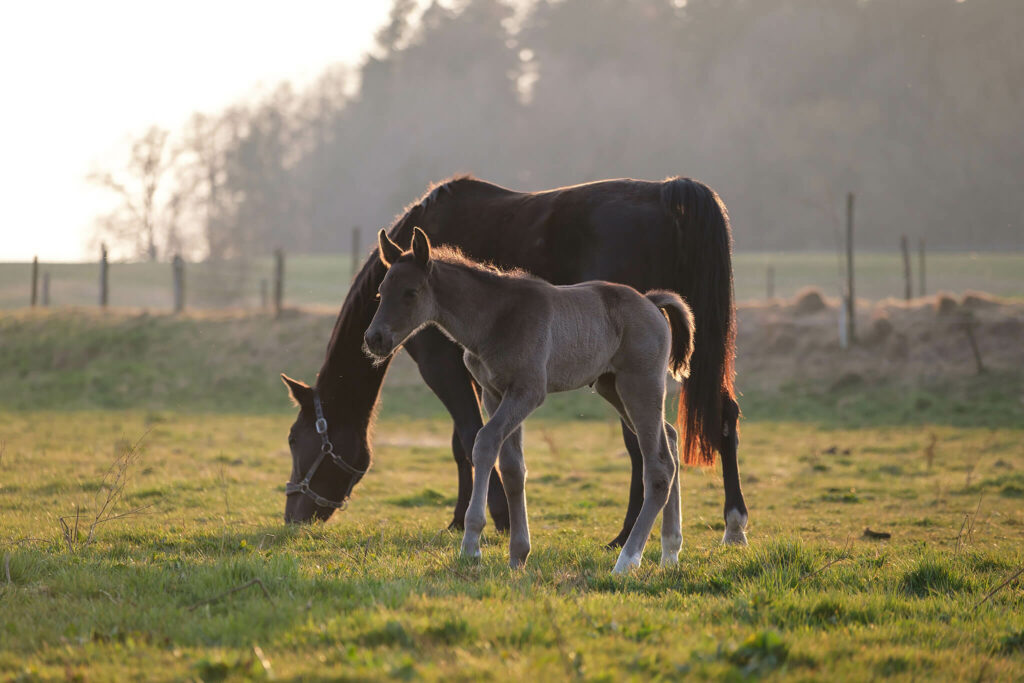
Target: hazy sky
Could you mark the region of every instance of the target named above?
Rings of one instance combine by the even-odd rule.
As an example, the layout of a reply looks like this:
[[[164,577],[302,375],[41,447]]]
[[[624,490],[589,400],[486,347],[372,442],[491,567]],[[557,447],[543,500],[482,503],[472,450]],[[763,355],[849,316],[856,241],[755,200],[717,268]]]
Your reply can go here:
[[[9,2],[0,7],[0,86],[4,91],[0,120],[0,261],[28,260],[36,254],[42,261],[83,259],[91,218],[108,203],[104,193],[83,181],[88,171],[123,150],[127,140],[155,123],[176,130],[194,110],[213,111],[286,79],[301,83],[314,78],[327,64],[339,61],[355,62],[372,45],[374,32],[386,21],[390,0],[294,0],[286,4],[247,0],[180,0],[174,3],[116,0],[91,0],[87,2]]]

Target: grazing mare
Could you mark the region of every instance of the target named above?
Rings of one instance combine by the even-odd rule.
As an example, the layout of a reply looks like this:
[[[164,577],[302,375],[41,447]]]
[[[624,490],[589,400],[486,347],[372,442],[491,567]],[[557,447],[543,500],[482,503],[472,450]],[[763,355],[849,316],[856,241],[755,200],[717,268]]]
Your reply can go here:
[[[663,420],[667,369],[681,382],[688,373],[694,328],[691,310],[677,293],[657,289],[644,295],[627,286],[597,281],[559,287],[520,272],[501,272],[465,258],[458,251],[444,248],[432,252],[427,234],[415,227],[411,251],[404,252],[380,230],[378,255],[388,271],[379,289],[380,305],[365,334],[365,349],[377,359],[386,359],[411,335],[428,325],[435,325],[464,349],[464,363],[481,389],[489,418],[477,434],[472,453],[474,478],[461,549],[464,556],[479,559],[489,476],[497,460],[507,500],[510,520],[510,564],[515,569],[525,564],[530,548],[525,491],[526,471],[522,449],[522,421],[543,402],[547,394],[592,385],[615,407],[640,443],[645,494],[641,509],[613,570],[618,574],[638,567],[656,516],[663,510],[662,565],[676,564],[681,543],[678,452],[676,434]]]
[[[739,409],[734,396],[735,317],[732,279],[730,227],[725,207],[713,189],[695,180],[674,177],[663,181],[607,180],[539,192],[516,192],[466,176],[441,183],[407,208],[388,231],[391,238],[408,245],[414,224],[422,228],[436,245],[455,246],[471,258],[507,269],[519,267],[558,286],[598,279],[630,285],[640,291],[664,289],[680,293],[691,306],[697,327],[690,377],[684,382],[679,407],[683,417],[679,452],[686,463],[712,464],[716,450],[721,454],[725,499],[725,543],[745,543],[746,510],[737,467],[737,425]],[[373,254],[355,277],[338,317],[315,386],[284,378],[300,411],[288,437],[293,461],[284,519],[296,522],[327,518],[341,505],[371,463],[370,426],[388,363],[374,365],[361,350],[364,332],[377,307],[376,292],[387,271]],[[425,381],[454,419],[452,446],[460,482],[451,526],[461,528],[472,491],[472,464],[469,457],[482,422],[478,395],[457,345],[431,326],[404,343]],[[621,545],[628,536],[643,499],[642,459],[638,441],[624,421],[621,429],[633,468],[629,502],[622,529],[611,545]],[[488,506],[498,529],[508,528],[507,506],[499,478],[492,474]]]

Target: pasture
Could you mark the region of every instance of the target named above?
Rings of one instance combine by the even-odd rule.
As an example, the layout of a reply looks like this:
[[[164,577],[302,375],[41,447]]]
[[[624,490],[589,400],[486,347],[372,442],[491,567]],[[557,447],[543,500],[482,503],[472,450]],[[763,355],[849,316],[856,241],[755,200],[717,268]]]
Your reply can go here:
[[[404,360],[391,369],[376,430],[375,464],[345,511],[324,525],[287,529],[281,521],[289,459],[284,438],[293,415],[275,373],[283,369],[312,380],[333,316],[294,313],[282,321],[242,314],[184,316],[19,311],[0,317],[0,676],[15,679],[156,679],[327,678],[611,680],[665,678],[869,679],[873,678],[1019,680],[1024,674],[1024,578],[1010,579],[1024,564],[1024,416],[1019,372],[901,390],[883,383],[844,388],[746,386],[740,455],[750,519],[748,548],[721,548],[721,476],[717,470],[686,470],[682,478],[684,543],[678,568],[660,569],[657,525],[638,574],[612,577],[616,552],[602,546],[619,530],[629,466],[610,409],[587,391],[552,397],[526,427],[527,482],[534,550],[524,571],[507,568],[507,538],[485,528],[482,563],[457,558],[461,534],[445,531],[456,487],[448,421]]]

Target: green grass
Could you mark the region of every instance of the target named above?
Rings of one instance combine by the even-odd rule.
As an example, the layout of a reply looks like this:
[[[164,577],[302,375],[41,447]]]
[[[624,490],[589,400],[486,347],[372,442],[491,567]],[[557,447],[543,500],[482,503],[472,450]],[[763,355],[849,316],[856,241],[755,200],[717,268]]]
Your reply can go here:
[[[841,291],[837,255],[829,252],[738,252],[734,256],[736,294],[739,301],[764,298],[767,266],[775,268],[775,296],[790,297],[805,286],[817,286],[833,297]],[[1024,297],[1024,253],[932,252],[928,254],[927,286],[930,293],[945,290],[959,293],[971,289],[1009,297]],[[186,299],[188,307],[204,309],[231,306],[257,308],[261,301],[261,281],[271,282],[273,269],[271,258],[258,258],[243,268],[238,264],[188,264],[186,271]],[[320,305],[339,308],[352,277],[351,257],[346,254],[323,255],[288,255],[286,262],[285,303],[296,306]],[[167,310],[172,306],[171,267],[168,263],[115,263],[110,266],[110,306]],[[903,263],[895,247],[891,252],[865,252],[856,254],[857,295],[871,300],[903,295]],[[99,271],[96,263],[42,264],[40,268],[51,275],[51,303],[56,306],[93,306],[97,304]],[[30,263],[0,263],[0,308],[15,308],[28,305],[30,295]],[[915,293],[918,287],[916,253],[913,260]]]
[[[528,488],[534,549],[525,571],[507,569],[507,537],[485,531],[484,558],[478,565],[457,558],[459,535],[445,531],[455,488],[445,420],[391,417],[379,422],[375,465],[346,511],[325,525],[287,529],[280,521],[289,462],[284,442],[290,411],[275,416],[121,411],[19,411],[0,414],[0,550],[11,577],[0,577],[0,678],[263,678],[265,661],[279,678],[563,679],[725,678],[828,679],[884,677],[1019,679],[1024,673],[1022,622],[1024,578],[1013,582],[975,610],[986,594],[1024,563],[1024,507],[1000,492],[1024,473],[1023,430],[927,426],[938,440],[931,469],[923,457],[925,430],[905,428],[825,429],[801,422],[746,422],[743,433],[742,464],[751,516],[750,548],[720,547],[722,491],[718,471],[688,470],[683,475],[684,546],[679,567],[661,570],[656,530],[639,573],[625,578],[610,575],[616,554],[602,547],[621,522],[628,468],[613,421],[532,420],[527,427]],[[99,525],[92,542],[66,542],[59,520],[86,528],[107,495],[102,478],[127,442],[143,441],[116,514],[147,505],[140,513]],[[865,526],[893,534],[888,542],[861,538]],[[257,578],[260,584],[222,595]]]
[[[622,524],[629,465],[610,409],[588,391],[552,396],[527,424],[526,445],[533,553],[522,572],[507,569],[507,538],[485,530],[484,559],[477,565],[457,557],[460,535],[446,531],[456,493],[449,420],[404,356],[389,371],[375,442],[375,464],[346,511],[327,524],[297,529],[281,524],[290,461],[284,439],[293,416],[277,371],[312,379],[334,320],[332,314],[290,313],[282,319],[225,312],[174,317],[124,312],[22,310],[0,314],[0,679],[236,679],[265,677],[331,679],[723,679],[1020,679],[1024,674],[1024,576],[983,599],[1024,564],[1024,412],[1019,374],[1008,372],[968,380],[828,387],[745,388],[740,461],[751,515],[750,548],[722,548],[721,477],[719,470],[687,470],[682,478],[684,546],[679,567],[661,570],[657,526],[640,571],[630,577],[611,576],[616,554],[602,547]],[[104,515],[130,514],[92,526],[111,490],[111,464],[139,441],[122,494]],[[888,541],[865,538],[867,528],[892,534]]]

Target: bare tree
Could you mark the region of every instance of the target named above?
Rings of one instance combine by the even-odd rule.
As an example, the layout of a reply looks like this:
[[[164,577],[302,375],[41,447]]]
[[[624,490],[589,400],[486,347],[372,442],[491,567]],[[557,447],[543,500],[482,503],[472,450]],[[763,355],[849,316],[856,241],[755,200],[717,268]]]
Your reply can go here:
[[[132,143],[129,157],[121,168],[114,171],[98,171],[90,173],[86,179],[118,196],[119,204],[112,212],[99,218],[96,225],[98,238],[106,238],[117,244],[130,247],[136,255],[154,261],[158,258],[159,242],[168,249],[180,247],[181,237],[177,224],[183,199],[171,186],[171,171],[177,153],[168,143],[169,131],[153,125],[139,138]]]

